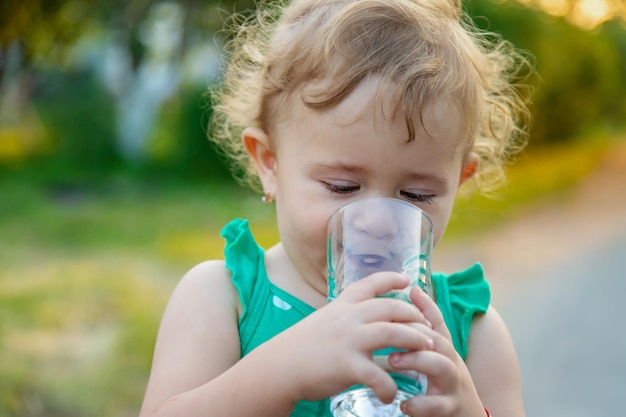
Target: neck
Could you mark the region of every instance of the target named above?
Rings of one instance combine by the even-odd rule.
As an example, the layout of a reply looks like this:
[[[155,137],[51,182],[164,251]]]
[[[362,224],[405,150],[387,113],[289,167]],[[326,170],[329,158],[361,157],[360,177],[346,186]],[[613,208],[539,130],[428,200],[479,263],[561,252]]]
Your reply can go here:
[[[272,284],[291,294],[317,309],[321,307],[327,303],[327,282],[325,276],[322,280],[313,273],[304,276],[293,263],[284,249],[282,243],[278,243],[265,252],[265,262],[267,274]]]

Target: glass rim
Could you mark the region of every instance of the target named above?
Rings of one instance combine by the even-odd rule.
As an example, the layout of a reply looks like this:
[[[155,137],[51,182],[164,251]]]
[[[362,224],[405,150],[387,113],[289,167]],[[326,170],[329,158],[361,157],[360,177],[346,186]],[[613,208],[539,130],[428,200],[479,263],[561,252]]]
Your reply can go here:
[[[351,206],[368,201],[376,200],[379,201],[384,201],[395,204],[401,204],[420,212],[422,218],[426,220],[430,233],[434,232],[434,228],[433,223],[429,216],[423,209],[416,205],[406,201],[397,198],[389,197],[364,197],[349,202],[336,209],[330,216],[327,222],[327,229],[330,225],[332,220],[339,212],[344,211]]]

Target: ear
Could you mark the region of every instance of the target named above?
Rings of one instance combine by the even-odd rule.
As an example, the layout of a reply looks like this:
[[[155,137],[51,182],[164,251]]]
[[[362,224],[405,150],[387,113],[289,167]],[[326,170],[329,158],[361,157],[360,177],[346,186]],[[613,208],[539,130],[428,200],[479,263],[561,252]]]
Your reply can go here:
[[[265,192],[275,196],[276,189],[276,157],[274,152],[270,146],[270,138],[263,130],[252,127],[247,127],[242,133],[242,141],[245,148],[254,163]]]
[[[474,176],[478,169],[480,158],[475,152],[470,152],[465,159],[460,176],[459,181],[459,186],[469,179]]]

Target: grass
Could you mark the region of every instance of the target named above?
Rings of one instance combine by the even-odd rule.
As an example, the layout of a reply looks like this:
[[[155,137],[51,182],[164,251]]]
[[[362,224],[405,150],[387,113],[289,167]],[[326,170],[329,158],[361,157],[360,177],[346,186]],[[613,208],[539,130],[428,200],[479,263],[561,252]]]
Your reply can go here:
[[[271,214],[268,207],[251,203],[255,197],[241,190],[227,191],[222,187],[166,185],[158,187],[127,183],[93,189],[25,183],[19,179],[0,183],[0,194],[6,197],[0,201],[0,348],[0,416],[136,416],[146,382],[159,319],[167,299],[176,282],[189,267],[203,259],[220,256],[219,228],[236,212],[247,213],[254,220]]]
[[[168,297],[181,275],[195,263],[208,258],[221,257],[223,243],[219,235],[220,227],[232,217],[247,217],[261,244],[267,246],[276,240],[272,209],[258,202],[258,196],[229,185],[147,184],[121,179],[95,186],[49,184],[15,178],[0,181],[0,294],[0,417],[79,416],[137,416],[147,380],[159,320]],[[521,160],[510,171],[511,183],[498,201],[477,196],[458,202],[446,239],[452,239],[515,219],[527,208],[556,197],[561,198],[595,167],[609,148],[603,143],[577,143],[567,148],[546,150]]]
[[[0,313],[3,317],[2,338],[3,342],[0,366],[4,386],[0,391],[0,414],[11,416],[42,416],[137,415],[135,407],[145,385],[145,372],[149,366],[149,352],[153,345],[156,320],[172,286],[163,279],[169,270],[131,257],[103,255],[72,256],[51,253],[38,259],[31,259],[30,264],[3,268],[2,291],[0,298]],[[169,268],[170,273],[177,272]]]

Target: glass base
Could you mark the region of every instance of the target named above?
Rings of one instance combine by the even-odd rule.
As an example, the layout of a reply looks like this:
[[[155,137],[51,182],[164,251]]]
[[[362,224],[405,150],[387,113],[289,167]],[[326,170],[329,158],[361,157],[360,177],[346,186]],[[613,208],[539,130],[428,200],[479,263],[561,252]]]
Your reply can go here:
[[[370,388],[363,387],[345,391],[332,398],[330,406],[333,417],[396,417],[407,416],[401,412],[399,407],[401,402],[414,396],[416,394],[412,394],[402,391],[398,391],[392,403],[388,404],[382,403]]]

